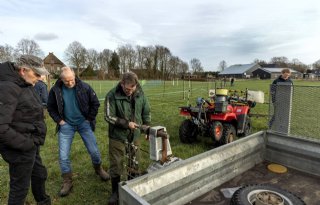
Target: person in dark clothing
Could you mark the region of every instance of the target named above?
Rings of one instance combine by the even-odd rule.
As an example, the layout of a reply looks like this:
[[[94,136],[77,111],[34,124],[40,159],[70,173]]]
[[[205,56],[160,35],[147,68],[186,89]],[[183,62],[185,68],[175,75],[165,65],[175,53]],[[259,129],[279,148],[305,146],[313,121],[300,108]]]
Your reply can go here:
[[[109,124],[109,129],[108,133],[109,137],[109,147],[110,171],[112,190],[112,195],[108,202],[109,205],[118,204],[118,184],[122,175],[126,174],[123,165],[125,160],[126,150],[128,150],[129,159],[128,170],[129,168],[128,179],[134,177],[134,175],[139,174],[138,166],[139,162],[139,146],[140,144],[139,139],[141,134],[140,129],[136,129],[141,125],[147,125],[151,124],[150,106],[148,101],[144,94],[143,90],[138,82],[138,77],[134,72],[123,73],[122,79],[117,86],[110,90],[107,94],[105,100],[105,119]],[[134,161],[138,163],[131,163]],[[134,164],[136,166],[129,166]]]
[[[281,75],[279,77],[274,80],[272,84],[275,85],[279,83],[279,82],[284,83],[294,84],[293,83],[293,82],[290,77],[291,76],[291,72],[289,68],[284,68],[283,70],[282,68]]]
[[[43,116],[43,109],[40,101],[33,87],[41,75],[49,75],[48,71],[43,67],[42,60],[36,56],[28,55],[22,55],[15,64],[10,62],[0,63],[0,153],[5,161],[9,164],[10,186],[8,201],[8,205],[23,205],[27,196],[31,180],[31,187],[34,198],[38,205],[51,205],[51,198],[46,194],[45,185],[47,177],[47,172],[46,167],[42,164],[42,160],[40,156],[40,146],[44,144],[46,133],[46,125]]]
[[[50,91],[47,106],[48,111],[51,117],[57,124],[59,147],[59,161],[62,174],[63,182],[59,195],[62,197],[67,196],[70,192],[73,186],[72,181],[72,173],[70,155],[71,145],[76,131],[79,133],[91,157],[92,163],[96,174],[100,176],[101,179],[105,181],[110,179],[109,174],[101,167],[102,161],[94,133],[95,125],[96,121],[95,120],[100,104],[95,92],[88,84],[75,77],[74,71],[69,67],[63,67],[60,77]]]
[[[232,87],[234,84],[234,78],[232,77],[230,81],[230,86]]]
[[[48,95],[48,91],[46,83],[44,82],[45,76],[41,76],[41,77],[35,85],[34,88],[36,92],[40,98],[42,104],[45,109],[47,107]]]
[[[289,68],[285,68],[281,70],[281,75],[275,79],[272,83],[271,87],[270,88],[271,100],[274,107],[275,109],[275,103],[277,99],[276,98],[276,93],[277,85],[281,83],[282,84],[294,85],[293,84],[293,82],[290,77],[291,76],[291,72]],[[271,128],[275,119],[275,117],[273,114],[269,122],[269,128]]]

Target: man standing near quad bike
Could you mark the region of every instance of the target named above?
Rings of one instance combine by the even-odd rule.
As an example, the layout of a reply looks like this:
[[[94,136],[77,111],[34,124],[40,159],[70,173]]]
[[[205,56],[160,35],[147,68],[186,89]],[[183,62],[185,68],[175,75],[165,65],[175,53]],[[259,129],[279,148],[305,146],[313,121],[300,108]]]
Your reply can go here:
[[[105,99],[105,119],[109,124],[109,129],[108,133],[109,137],[109,148],[110,168],[110,172],[112,187],[112,195],[108,202],[109,205],[118,204],[118,184],[122,175],[124,175],[123,165],[125,160],[125,156],[127,152],[129,156],[128,179],[132,178],[137,174],[139,174],[138,168],[139,162],[139,147],[140,143],[139,140],[141,133],[139,127],[141,125],[149,125],[151,121],[150,108],[149,103],[138,81],[138,78],[136,74],[132,72],[128,72],[123,74],[122,78],[116,87],[109,91]]]

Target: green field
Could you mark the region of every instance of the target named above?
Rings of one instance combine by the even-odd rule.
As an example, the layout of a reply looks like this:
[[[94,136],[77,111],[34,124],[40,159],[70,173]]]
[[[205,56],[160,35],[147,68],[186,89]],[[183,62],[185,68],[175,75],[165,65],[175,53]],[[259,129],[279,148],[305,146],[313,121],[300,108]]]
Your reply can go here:
[[[171,147],[174,155],[180,158],[185,159],[213,148],[211,139],[204,138],[198,143],[190,145],[181,144],[178,137],[178,131],[180,123],[185,119],[180,116],[178,107],[190,104],[194,105],[197,97],[208,97],[208,89],[213,89],[215,86],[215,82],[201,82],[165,81],[141,81],[144,91],[150,100],[152,115],[152,126],[160,125],[166,127],[169,134]],[[57,194],[61,185],[60,169],[58,163],[58,152],[57,137],[55,134],[55,125],[49,116],[46,120],[48,131],[45,146],[42,147],[41,153],[44,163],[47,167],[49,176],[47,183],[47,190],[52,198],[54,204],[61,205],[102,204],[106,204],[111,192],[110,182],[103,182],[95,174],[88,155],[80,137],[76,136],[73,143],[71,154],[72,163],[74,178],[74,187],[72,193],[68,196],[64,198],[60,198]],[[107,170],[108,164],[108,150],[107,123],[104,121],[103,104],[105,94],[118,82],[114,81],[90,81],[89,84],[94,88],[98,95],[101,105],[97,119],[97,128],[95,132],[100,150],[103,158],[103,165]],[[308,118],[319,125],[319,120],[314,116],[318,113],[311,110],[310,114],[304,115],[306,110],[315,109],[313,105],[318,102],[318,95],[310,100],[308,100],[308,104],[302,110],[298,109],[293,113],[294,117],[299,119],[299,123],[295,122],[297,126],[301,125],[308,131],[313,130],[315,126],[308,127],[310,123],[302,124]],[[269,101],[268,93],[270,80],[237,80],[233,88],[226,86],[230,89],[243,90],[247,88],[251,90],[260,90],[265,92],[265,102]],[[0,205],[6,204],[9,185],[8,165],[0,157]],[[253,132],[266,129],[268,120],[267,117],[252,117],[253,128]],[[264,116],[268,115],[269,104],[259,104],[251,110],[251,114],[258,114]],[[147,141],[143,140],[142,149],[147,152],[143,156],[143,161],[141,167],[146,168],[150,162],[148,152],[149,149]],[[320,81],[300,81],[296,80],[294,85],[315,86],[320,86]],[[27,204],[36,204],[30,191],[27,200]],[[302,129],[298,129],[298,135],[304,135],[304,132],[300,133]],[[302,97],[309,98],[309,94]],[[217,82],[217,86],[220,86],[220,82]],[[301,96],[305,92],[301,91]]]

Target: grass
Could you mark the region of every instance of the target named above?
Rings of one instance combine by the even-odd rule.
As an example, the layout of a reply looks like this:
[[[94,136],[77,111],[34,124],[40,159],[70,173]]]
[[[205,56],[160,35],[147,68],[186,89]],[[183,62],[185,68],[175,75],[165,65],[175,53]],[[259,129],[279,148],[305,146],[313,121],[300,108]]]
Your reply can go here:
[[[48,169],[47,192],[52,198],[53,204],[57,205],[84,204],[106,204],[111,192],[110,182],[102,182],[99,177],[95,175],[89,156],[79,135],[75,136],[72,147],[71,154],[72,165],[74,177],[74,187],[72,192],[68,197],[60,198],[57,194],[60,188],[61,184],[60,168],[58,162],[58,150],[57,137],[55,133],[55,125],[49,116],[46,120],[48,131],[45,144],[41,149],[41,154],[44,163]],[[214,88],[215,82],[196,82],[168,81],[164,84],[160,81],[141,81],[143,85],[144,90],[150,101],[152,113],[152,126],[160,125],[166,127],[169,134],[171,147],[174,155],[180,158],[185,159],[208,150],[212,148],[210,139],[206,138],[202,138],[200,143],[189,145],[181,144],[178,137],[178,132],[179,126],[184,118],[179,115],[178,107],[190,104],[194,105],[197,97],[208,97],[208,89]],[[313,136],[315,132],[319,133],[317,126],[311,126],[315,124],[318,125],[319,121],[316,115],[320,109],[314,105],[318,100],[318,96],[313,95],[320,89],[315,87],[306,88],[311,92],[298,91],[303,99],[309,99],[306,103],[298,109],[294,109],[292,114],[296,120],[293,123],[293,131],[299,135]],[[97,127],[95,132],[103,161],[103,167],[108,169],[108,147],[107,124],[104,120],[103,105],[104,98],[106,94],[112,87],[116,85],[117,81],[90,81],[88,82],[95,90],[100,100],[101,105],[97,119]],[[270,80],[240,80],[235,82],[235,87],[226,87],[229,89],[244,90],[247,88],[253,90],[260,90],[265,92],[265,103],[269,100],[268,93]],[[9,181],[8,166],[1,157],[0,160],[0,204],[6,204],[9,187]],[[268,119],[265,117],[252,117],[253,128],[253,132],[266,129]],[[250,113],[268,115],[269,104],[258,104]],[[319,86],[320,81],[300,81],[296,80],[294,85]],[[148,153],[142,155],[143,160],[141,165],[143,169],[147,168],[150,162]],[[30,191],[27,198],[26,204],[36,204]],[[142,149],[148,152],[149,148],[147,141],[142,140]],[[216,86],[220,86],[220,82],[218,82]],[[298,95],[295,99],[299,99]]]

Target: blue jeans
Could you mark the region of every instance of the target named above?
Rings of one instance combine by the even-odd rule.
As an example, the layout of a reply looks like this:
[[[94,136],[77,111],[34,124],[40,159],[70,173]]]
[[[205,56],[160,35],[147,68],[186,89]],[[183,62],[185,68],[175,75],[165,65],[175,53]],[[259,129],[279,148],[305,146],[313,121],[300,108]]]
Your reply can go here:
[[[84,143],[87,150],[91,157],[92,162],[94,165],[101,164],[101,158],[99,150],[97,144],[95,136],[90,126],[90,125],[89,121],[85,120],[84,122],[77,126],[73,126],[66,123],[60,127],[58,134],[59,140],[59,159],[60,167],[62,174],[71,172],[71,164],[70,155],[71,145],[76,131],[79,133]]]

